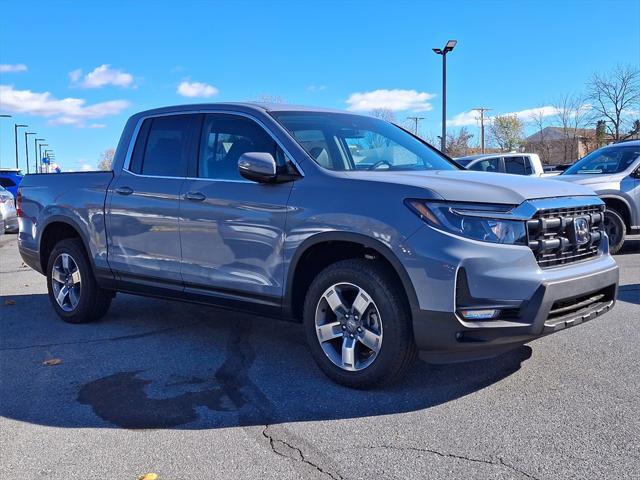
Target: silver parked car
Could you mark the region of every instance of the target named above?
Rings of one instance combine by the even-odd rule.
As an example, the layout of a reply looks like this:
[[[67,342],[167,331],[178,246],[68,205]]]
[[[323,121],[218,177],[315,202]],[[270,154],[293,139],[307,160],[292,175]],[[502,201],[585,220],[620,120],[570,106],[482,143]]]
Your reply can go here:
[[[627,234],[640,232],[640,141],[628,141],[603,147],[589,154],[577,162],[555,179],[571,182],[587,186],[592,189],[602,198],[606,205],[604,224],[609,240],[611,253],[615,253],[622,248]]]
[[[7,233],[18,233],[18,221],[16,211],[14,198],[12,194],[2,186],[0,186],[0,234]]]

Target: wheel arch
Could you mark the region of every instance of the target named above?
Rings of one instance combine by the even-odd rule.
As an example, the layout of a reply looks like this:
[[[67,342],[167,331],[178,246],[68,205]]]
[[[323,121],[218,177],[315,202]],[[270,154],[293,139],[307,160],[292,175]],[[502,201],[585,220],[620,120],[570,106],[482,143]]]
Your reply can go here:
[[[631,211],[631,207],[626,199],[622,198],[624,197],[609,195],[602,195],[601,198],[604,202],[607,207],[617,211],[621,215],[628,231],[632,226]]]
[[[296,320],[300,320],[302,316],[302,308],[306,293],[315,275],[328,265],[337,261],[352,258],[368,258],[380,260],[387,264],[400,282],[411,310],[418,308],[418,299],[414,288],[409,276],[404,267],[395,254],[390,248],[381,242],[365,235],[349,232],[323,232],[315,235],[303,241],[296,251],[289,263],[286,278],[283,308],[286,315]],[[313,261],[312,254],[324,254],[323,261]],[[306,271],[304,266],[311,266],[310,270]]]
[[[46,272],[49,256],[56,244],[63,239],[72,238],[78,238],[82,242],[86,255],[93,270],[94,264],[90,254],[90,250],[86,240],[82,234],[81,228],[73,220],[63,216],[54,216],[49,218],[46,224],[41,230],[39,241],[39,258],[42,271]]]

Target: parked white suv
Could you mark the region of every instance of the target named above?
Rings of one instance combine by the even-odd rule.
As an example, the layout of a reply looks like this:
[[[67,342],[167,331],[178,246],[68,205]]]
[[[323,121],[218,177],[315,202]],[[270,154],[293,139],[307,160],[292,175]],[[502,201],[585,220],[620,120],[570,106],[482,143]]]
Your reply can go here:
[[[542,164],[538,155],[531,153],[496,153],[492,154],[483,154],[467,156],[453,159],[460,165],[469,170],[535,176],[543,176],[544,171]]]

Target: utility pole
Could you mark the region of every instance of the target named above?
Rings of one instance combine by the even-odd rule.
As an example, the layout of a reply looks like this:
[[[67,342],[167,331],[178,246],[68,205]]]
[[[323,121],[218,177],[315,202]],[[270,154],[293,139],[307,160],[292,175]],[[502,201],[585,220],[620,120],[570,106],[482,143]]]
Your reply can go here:
[[[420,136],[418,134],[419,129],[418,131],[419,120],[420,121],[426,118],[425,117],[411,116],[407,117],[408,120],[413,120],[415,123],[414,133],[416,136]]]
[[[479,112],[480,114],[481,136],[481,153],[485,153],[485,139],[484,118],[484,113],[487,111],[491,110],[490,108],[480,107],[479,107],[472,109]]]

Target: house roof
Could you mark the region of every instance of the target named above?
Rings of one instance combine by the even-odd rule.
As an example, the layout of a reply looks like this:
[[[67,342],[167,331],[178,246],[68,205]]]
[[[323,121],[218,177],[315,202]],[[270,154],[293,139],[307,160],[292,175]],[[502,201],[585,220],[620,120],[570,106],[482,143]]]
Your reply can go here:
[[[542,131],[539,131],[524,139],[525,142],[535,142],[540,141],[544,137],[545,141],[562,140],[566,138],[568,133],[570,137],[593,138],[596,136],[596,129],[578,128],[548,127],[545,127]]]

